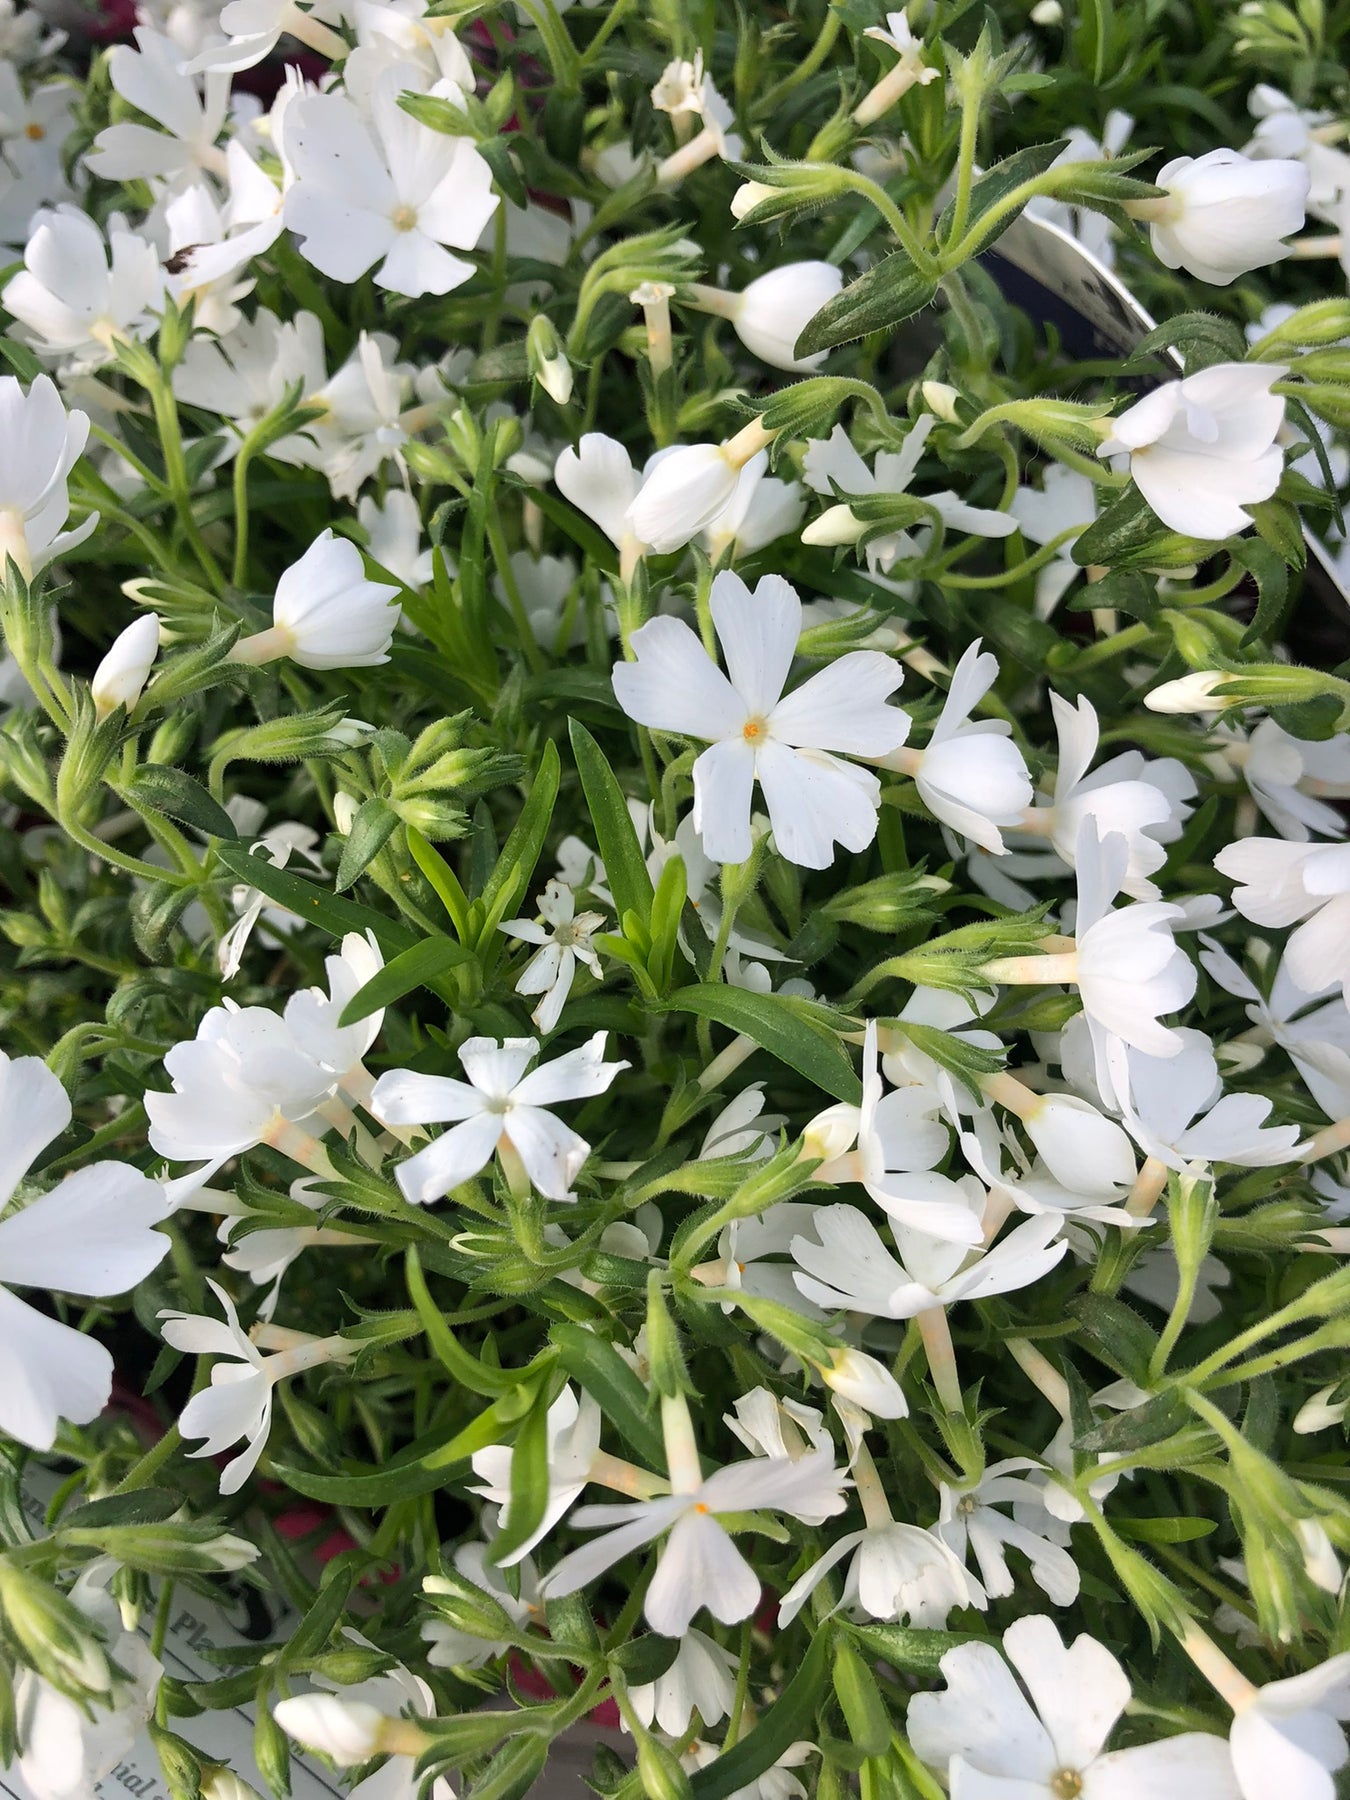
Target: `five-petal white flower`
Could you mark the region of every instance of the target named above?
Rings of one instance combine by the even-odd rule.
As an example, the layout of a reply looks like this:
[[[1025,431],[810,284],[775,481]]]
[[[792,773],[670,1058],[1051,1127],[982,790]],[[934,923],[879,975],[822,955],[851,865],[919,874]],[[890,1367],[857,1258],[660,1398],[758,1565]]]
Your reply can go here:
[[[483,1037],[469,1038],[458,1051],[468,1082],[401,1069],[381,1075],[372,1093],[369,1110],[384,1123],[394,1125],[453,1124],[451,1129],[401,1164],[395,1173],[406,1199],[419,1204],[438,1199],[482,1170],[500,1146],[512,1152],[539,1193],[558,1202],[573,1199],[571,1188],[589,1153],[589,1144],[546,1109],[563,1101],[603,1094],[628,1062],[604,1062],[607,1033],[600,1031],[580,1047],[525,1073],[540,1050],[535,1038],[509,1038],[500,1042]]]
[[[709,743],[694,765],[694,822],[708,856],[720,863],[742,863],[751,851],[750,801],[756,779],[763,791],[779,853],[806,868],[828,868],[836,843],[857,852],[875,837],[880,790],[876,777],[842,759],[849,756],[883,757],[904,742],[911,721],[901,710],[884,704],[902,681],[901,667],[878,651],[851,651],[786,695],[785,686],[802,629],[801,601],[788,583],[778,576],[764,576],[752,592],[736,574],[724,570],[712,585],[711,613],[729,670],[723,675],[689,626],[668,616],[652,619],[632,635],[635,662],[615,666],[612,683],[621,707],[639,723]]]

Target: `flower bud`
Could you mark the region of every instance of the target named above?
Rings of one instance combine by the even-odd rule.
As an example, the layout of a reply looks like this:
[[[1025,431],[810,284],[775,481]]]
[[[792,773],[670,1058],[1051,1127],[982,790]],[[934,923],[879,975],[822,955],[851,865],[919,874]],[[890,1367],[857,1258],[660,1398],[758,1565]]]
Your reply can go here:
[[[573,372],[551,321],[543,314],[538,314],[531,323],[527,336],[527,352],[530,374],[559,406],[564,406],[569,402],[573,389]]]
[[[235,661],[257,665],[287,657],[301,666],[316,670],[370,666],[388,661],[388,649],[399,620],[398,587],[368,581],[360,551],[348,538],[336,538],[331,528],[323,531],[301,558],[284,571],[276,584],[272,628],[236,644],[233,655]]]
[[[799,359],[794,352],[797,339],[809,321],[842,290],[843,274],[837,266],[823,261],[805,261],[777,267],[749,283],[728,311],[736,333],[751,352],[775,368],[797,372],[816,369],[828,352]]]
[[[860,1117],[858,1107],[846,1102],[840,1102],[816,1115],[807,1125],[803,1134],[803,1156],[827,1164],[847,1154],[856,1141]]]
[[[494,1643],[510,1642],[518,1635],[515,1623],[502,1606],[488,1593],[454,1570],[444,1575],[423,1577],[422,1592],[433,1603],[437,1616],[465,1636]]]
[[[287,1698],[273,1706],[273,1716],[286,1734],[309,1749],[326,1755],[339,1767],[356,1767],[368,1761],[381,1751],[387,1720],[378,1709],[363,1702],[345,1700],[338,1695],[317,1693]]]
[[[337,790],[333,800],[334,829],[344,838],[349,834],[361,803],[344,790]]]
[[[1185,714],[1222,711],[1232,706],[1244,704],[1243,700],[1221,697],[1218,692],[1231,677],[1221,671],[1197,671],[1160,685],[1143,697],[1148,710],[1166,714]]]
[[[200,1786],[201,1800],[263,1800],[257,1791],[233,1772],[223,1767],[217,1767],[204,1774]]]
[[[1135,202],[1127,209],[1150,221],[1152,248],[1165,267],[1180,268],[1213,285],[1229,285],[1240,275],[1283,259],[1290,252],[1283,240],[1303,227],[1310,182],[1309,170],[1298,160],[1250,159],[1231,149],[1219,148],[1197,159],[1184,156],[1173,159],[1158,172],[1157,185],[1167,190],[1165,199]]]
[[[740,466],[729,458],[723,445],[702,444],[675,449],[658,464],[645,481],[625,515],[635,537],[659,555],[681,549],[728,505],[736,489]]]
[[[921,393],[925,404],[932,413],[946,423],[958,423],[957,405],[961,397],[959,390],[945,383],[929,380],[921,383]]]
[[[1341,297],[1318,301],[1298,308],[1258,339],[1262,353],[1284,346],[1335,346],[1350,338],[1350,299]]]
[[[1300,1435],[1310,1435],[1341,1423],[1350,1409],[1350,1392],[1344,1393],[1341,1398],[1333,1399],[1342,1389],[1344,1384],[1334,1383],[1319,1390],[1303,1404],[1293,1421],[1293,1430]]]
[[[90,684],[98,719],[105,717],[119,705],[131,710],[138,700],[156,658],[160,644],[161,622],[157,614],[149,613],[134,621],[120,633],[98,666]]]
[[[831,507],[806,525],[801,532],[801,541],[809,546],[830,547],[851,546],[857,544],[868,528],[846,504],[840,503]]]
[[[903,1418],[908,1415],[907,1401],[897,1381],[882,1362],[859,1350],[845,1347],[835,1351],[829,1364],[816,1364],[818,1373],[829,1388],[873,1416],[885,1419]]]
[[[761,204],[776,199],[782,191],[757,181],[751,180],[743,183],[734,194],[730,203],[730,209],[734,217],[739,221],[743,220],[752,209]]]
[[[114,1681],[107,1658],[90,1621],[66,1597],[38,1575],[0,1557],[0,1606],[5,1631],[25,1661],[57,1689],[79,1701],[110,1693]]]

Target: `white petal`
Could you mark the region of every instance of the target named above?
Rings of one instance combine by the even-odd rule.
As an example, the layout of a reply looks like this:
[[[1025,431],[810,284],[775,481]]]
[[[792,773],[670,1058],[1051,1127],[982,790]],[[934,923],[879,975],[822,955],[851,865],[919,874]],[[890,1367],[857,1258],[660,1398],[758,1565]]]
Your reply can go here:
[[[34,1310],[6,1289],[0,1287],[0,1431],[37,1450],[51,1449],[60,1418],[80,1425],[91,1422],[108,1402],[113,1374],[113,1360],[107,1349],[93,1338]]]
[[[419,1204],[441,1199],[456,1186],[477,1174],[490,1159],[502,1134],[503,1118],[500,1114],[483,1112],[452,1127],[432,1143],[398,1166],[395,1173],[400,1190],[409,1201]]]
[[[151,1228],[168,1217],[169,1207],[160,1186],[129,1166],[108,1162],[85,1167],[31,1205],[0,1223],[0,1280],[96,1297],[127,1292],[155,1268],[171,1246],[166,1235]]]
[[[752,593],[737,574],[725,570],[713,579],[710,598],[711,615],[726,662],[728,675],[750,716],[766,716],[778,703],[789,672],[801,630],[801,603],[795,591],[780,575],[763,576]]]
[[[649,1624],[662,1635],[682,1638],[698,1610],[706,1604],[713,1616],[725,1624],[736,1623],[752,1614],[760,1597],[761,1582],[721,1525],[709,1514],[688,1510],[676,1521],[647,1592],[644,1609]]]
[[[66,1129],[72,1118],[70,1101],[61,1082],[37,1056],[12,1059],[0,1052],[0,1116],[4,1121],[4,1130],[0,1137],[0,1206],[9,1200],[21,1180],[42,1150]]]
[[[630,639],[637,661],[618,664],[611,675],[616,698],[629,717],[648,727],[712,742],[739,735],[748,716],[747,705],[727,678],[716,666],[693,631],[680,620],[661,615],[647,622]]]

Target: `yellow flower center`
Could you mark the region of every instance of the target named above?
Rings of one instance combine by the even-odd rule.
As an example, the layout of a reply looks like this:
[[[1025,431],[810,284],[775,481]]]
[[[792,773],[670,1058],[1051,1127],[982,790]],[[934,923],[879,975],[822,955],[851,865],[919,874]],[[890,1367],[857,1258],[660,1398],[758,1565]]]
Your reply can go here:
[[[1062,1769],[1053,1778],[1050,1784],[1051,1791],[1057,1800],[1078,1800],[1083,1791],[1083,1778],[1077,1771],[1070,1769]]]
[[[416,228],[418,220],[417,208],[405,204],[398,207],[392,215],[391,221],[397,231],[407,232]]]
[[[747,742],[756,743],[767,736],[767,722],[761,717],[757,716],[748,719],[743,727],[743,737]]]
[[[25,126],[24,136],[32,141],[40,141],[46,138],[47,133],[45,127],[34,121]]]

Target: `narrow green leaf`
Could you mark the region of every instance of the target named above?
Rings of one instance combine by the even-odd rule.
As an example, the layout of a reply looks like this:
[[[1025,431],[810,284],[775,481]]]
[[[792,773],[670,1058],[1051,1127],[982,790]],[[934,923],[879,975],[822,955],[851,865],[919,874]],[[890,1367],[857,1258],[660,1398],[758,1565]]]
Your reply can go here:
[[[398,815],[386,801],[378,797],[371,797],[360,805],[344,842],[336,879],[337,891],[342,892],[350,888],[383,848],[399,823]]]
[[[407,826],[406,833],[410,852],[422,873],[431,885],[445,907],[460,941],[466,942],[469,934],[468,899],[458,878],[439,851],[415,827]]]
[[[549,1389],[542,1383],[513,1441],[510,1480],[510,1497],[499,1532],[492,1545],[490,1560],[496,1567],[527,1543],[544,1518],[550,1493],[547,1425],[549,1409]]]
[[[546,838],[561,782],[561,763],[556,746],[551,740],[545,747],[526,802],[486,882],[481,895],[486,920],[477,942],[483,943],[527,891]]]
[[[1151,1518],[1118,1518],[1114,1521],[1118,1535],[1130,1541],[1145,1543],[1180,1543],[1194,1541],[1212,1534],[1217,1528],[1217,1521],[1193,1516]]]
[[[657,1009],[688,1012],[713,1021],[751,1039],[833,1098],[855,1104],[861,1103],[862,1087],[846,1049],[828,1021],[828,1011],[809,1002],[775,994],[760,994],[718,983],[686,987],[676,991]]]
[[[424,939],[396,956],[363,985],[345,1006],[339,1021],[340,1027],[350,1026],[385,1008],[416,989],[427,985],[451,968],[473,960],[471,953],[448,937]]]
[[[596,740],[577,719],[572,719],[568,727],[571,743],[597,839],[597,846],[620,920],[631,910],[647,929],[650,923],[654,890],[622,789]]]
[[[461,1347],[450,1327],[436,1307],[425,1282],[417,1247],[410,1245],[405,1258],[405,1276],[407,1288],[433,1350],[453,1379],[466,1388],[487,1398],[494,1399],[514,1387],[518,1379],[517,1374],[484,1364]]]
[[[984,217],[1022,184],[1045,172],[1056,160],[1065,147],[1062,139],[1053,142],[1027,146],[993,167],[975,181],[970,193],[969,209],[963,232],[963,242],[977,228]],[[937,226],[938,241],[948,248],[954,218],[955,202],[954,196],[942,213]],[[1013,223],[1017,213],[1006,214],[989,233],[980,239],[980,249],[984,248]]]
[[[665,1466],[664,1440],[650,1409],[651,1397],[646,1388],[612,1344],[577,1325],[565,1323],[554,1326],[550,1335],[558,1350],[561,1366],[596,1401],[604,1415],[648,1467],[658,1471]]]
[[[895,1624],[867,1624],[850,1626],[851,1635],[868,1651],[901,1672],[932,1680],[939,1676],[941,1659],[949,1651],[966,1643],[983,1641],[979,1634],[905,1627]]]
[[[372,930],[384,954],[393,957],[419,942],[410,929],[371,908],[332,893],[327,887],[276,866],[264,855],[253,855],[241,844],[222,843],[216,847],[217,859],[237,878],[258,889],[269,900],[340,939],[349,932]]]
[[[802,1662],[780,1696],[742,1740],[703,1769],[694,1772],[689,1783],[695,1800],[728,1800],[731,1795],[750,1785],[774,1765],[795,1741],[815,1739],[814,1718],[827,1683],[831,1632],[822,1628],[812,1637]]]

